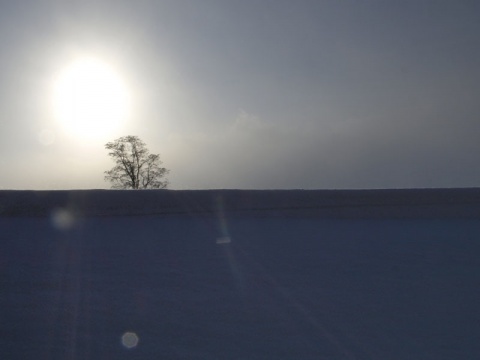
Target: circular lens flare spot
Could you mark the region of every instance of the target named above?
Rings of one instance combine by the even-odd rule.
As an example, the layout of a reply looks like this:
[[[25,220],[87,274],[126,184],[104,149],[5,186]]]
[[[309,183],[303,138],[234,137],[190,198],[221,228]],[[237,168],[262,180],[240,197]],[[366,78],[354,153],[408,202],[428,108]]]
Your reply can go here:
[[[130,349],[134,348],[138,345],[139,339],[136,333],[132,332],[127,332],[122,335],[121,340],[122,344],[125,348]]]
[[[54,227],[60,230],[67,230],[71,228],[74,224],[75,223],[75,219],[73,215],[70,211],[67,210],[62,208],[57,208],[59,209],[55,209],[52,213],[52,220]]]

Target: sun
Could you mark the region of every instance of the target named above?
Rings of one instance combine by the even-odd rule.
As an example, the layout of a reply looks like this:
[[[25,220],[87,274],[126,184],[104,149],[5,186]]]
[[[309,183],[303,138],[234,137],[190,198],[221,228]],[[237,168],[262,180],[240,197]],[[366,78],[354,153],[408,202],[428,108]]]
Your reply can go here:
[[[129,110],[129,93],[125,84],[111,66],[95,58],[82,58],[72,63],[60,72],[54,83],[53,98],[53,105],[56,119],[66,132],[82,139],[92,139],[107,136],[120,127],[127,117]]]

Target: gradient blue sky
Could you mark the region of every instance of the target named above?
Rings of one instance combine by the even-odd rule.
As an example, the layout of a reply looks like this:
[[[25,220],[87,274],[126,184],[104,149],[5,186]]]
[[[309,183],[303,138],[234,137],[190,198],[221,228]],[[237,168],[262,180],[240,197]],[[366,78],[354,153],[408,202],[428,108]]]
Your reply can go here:
[[[480,68],[480,1],[334,1],[168,0],[24,1],[0,1],[0,189],[40,189],[109,188],[103,180],[103,172],[112,166],[103,145],[121,135],[139,135],[153,152],[161,154],[165,166],[170,169],[171,188],[333,188],[463,187],[480,185]],[[124,80],[132,95],[132,111],[124,126],[103,138],[89,141],[65,133],[52,117],[51,92],[53,76],[78,55],[94,56],[110,64]],[[50,141],[42,141],[47,133]]]

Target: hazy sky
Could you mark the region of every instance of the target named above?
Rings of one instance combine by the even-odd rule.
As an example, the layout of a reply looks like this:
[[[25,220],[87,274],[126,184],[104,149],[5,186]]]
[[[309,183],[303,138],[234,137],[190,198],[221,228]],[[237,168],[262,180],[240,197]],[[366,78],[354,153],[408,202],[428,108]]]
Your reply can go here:
[[[123,135],[139,135],[153,153],[160,153],[166,167],[170,169],[171,188],[371,188],[480,186],[480,1],[415,1],[229,0],[137,0],[29,1],[0,1],[0,189],[23,189],[109,188],[102,174],[112,166],[103,144]],[[84,57],[98,59],[114,70],[129,91],[130,111],[123,124],[100,136],[93,138],[72,134],[54,115],[52,96],[58,74],[75,60]]]

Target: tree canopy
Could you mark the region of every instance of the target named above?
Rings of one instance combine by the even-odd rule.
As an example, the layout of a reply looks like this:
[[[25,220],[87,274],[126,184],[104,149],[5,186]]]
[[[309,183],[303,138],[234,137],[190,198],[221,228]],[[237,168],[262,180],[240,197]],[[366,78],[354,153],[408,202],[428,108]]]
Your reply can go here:
[[[108,154],[116,164],[111,170],[105,172],[105,180],[111,182],[113,189],[161,189],[168,187],[168,181],[165,177],[170,171],[163,167],[159,154],[151,154],[147,148],[145,143],[137,136],[124,136],[106,144],[105,148],[110,151]]]

